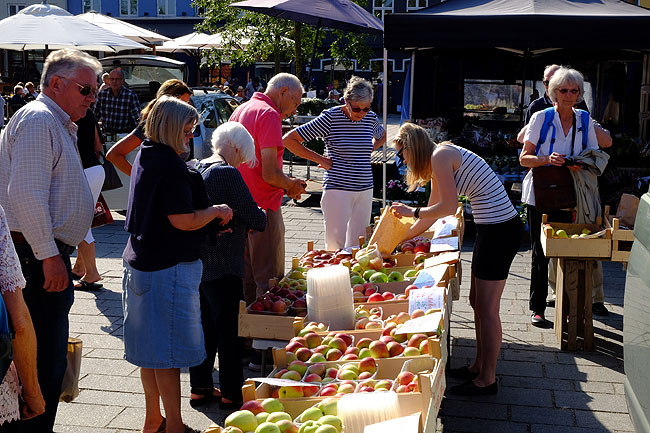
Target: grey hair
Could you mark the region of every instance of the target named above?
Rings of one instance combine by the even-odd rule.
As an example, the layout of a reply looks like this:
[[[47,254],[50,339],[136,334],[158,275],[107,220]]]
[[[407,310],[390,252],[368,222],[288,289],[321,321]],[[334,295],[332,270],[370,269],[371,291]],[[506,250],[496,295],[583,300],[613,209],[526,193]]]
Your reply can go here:
[[[246,128],[240,123],[232,121],[228,121],[220,125],[214,132],[211,139],[212,148],[214,153],[218,153],[219,150],[227,146],[231,147],[238,150],[242,158],[241,163],[245,163],[253,168],[257,163],[255,152],[254,140]]]
[[[546,80],[548,76],[549,81],[550,79],[558,69],[560,69],[562,66],[556,64],[552,64],[545,67],[543,75],[543,79]]]
[[[154,104],[147,117],[145,124],[145,137],[153,141],[171,146],[177,152],[181,152],[185,149],[184,130],[185,125],[192,123],[197,124],[199,117],[197,110],[192,106],[175,97],[169,96],[161,96]]]
[[[50,81],[53,76],[68,77],[73,74],[78,70],[84,68],[89,68],[97,75],[101,74],[102,69],[101,65],[97,59],[84,52],[74,49],[63,49],[52,52],[46,59],[43,68],[41,80],[41,89],[48,88]]]
[[[270,79],[267,85],[267,91],[274,89],[278,90],[283,87],[287,87],[291,90],[298,90],[302,93],[304,93],[303,87],[299,79],[295,75],[287,73],[279,73]]]
[[[570,84],[576,85],[579,89],[579,93],[575,103],[579,103],[583,101],[584,89],[584,77],[580,72],[574,69],[565,67],[561,67],[553,74],[548,87],[549,94],[548,95],[552,102],[556,103],[557,101],[556,92],[563,86]]]
[[[343,93],[344,98],[346,101],[371,102],[373,99],[373,88],[371,83],[364,79],[360,77],[356,76],[352,76],[347,85]]]

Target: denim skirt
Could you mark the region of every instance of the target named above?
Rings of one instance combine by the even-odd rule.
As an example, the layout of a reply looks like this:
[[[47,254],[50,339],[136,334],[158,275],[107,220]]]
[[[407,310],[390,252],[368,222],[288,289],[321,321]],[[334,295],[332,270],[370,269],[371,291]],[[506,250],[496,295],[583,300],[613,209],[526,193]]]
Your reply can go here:
[[[124,314],[124,327],[125,359],[131,363],[140,367],[156,369],[189,367],[200,364],[206,357],[201,321],[199,288],[202,271],[202,262],[198,260],[191,262],[183,262],[166,269],[150,272],[138,271],[124,262],[122,306]]]

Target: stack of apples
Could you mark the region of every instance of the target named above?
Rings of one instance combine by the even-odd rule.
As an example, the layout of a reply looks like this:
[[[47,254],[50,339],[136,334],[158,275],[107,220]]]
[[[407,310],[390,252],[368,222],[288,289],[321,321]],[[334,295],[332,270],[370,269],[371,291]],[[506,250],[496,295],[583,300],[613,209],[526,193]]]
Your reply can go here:
[[[306,315],[306,301],[304,297],[304,292],[300,290],[291,291],[286,288],[282,288],[278,286],[274,286],[262,295],[257,298],[249,307],[249,311],[253,313],[262,312],[269,312],[282,315],[287,314],[290,308],[295,308],[298,312],[304,312],[303,316]]]
[[[298,431],[298,433],[328,433],[341,433],[343,430],[343,422],[337,415],[337,408],[338,400],[334,398],[327,398],[302,412],[296,419],[296,423],[302,423]]]
[[[351,278],[351,285],[360,284],[367,282],[377,284],[391,282],[400,282],[407,278],[413,277],[415,271],[412,272],[408,271],[404,274],[397,270],[391,271],[389,272],[385,266],[378,269],[370,269],[364,270],[356,265],[350,270]]]
[[[341,359],[356,359],[354,358],[345,358],[348,347],[352,345],[354,339],[352,335],[345,333],[337,332],[333,332],[322,338],[316,333],[311,332],[301,337],[294,337],[285,347],[288,359],[291,360],[296,359],[305,362],[314,363],[318,362],[333,361]]]
[[[323,397],[328,396],[342,396],[342,395],[354,393],[357,387],[357,383],[352,380],[346,380],[338,382],[332,382],[327,384],[323,386],[320,391],[319,396]]]
[[[349,380],[363,380],[371,378],[374,376],[377,370],[376,360],[371,357],[366,357],[356,362],[352,362],[344,365],[338,370],[337,379],[342,381]]]
[[[360,305],[355,308],[355,329],[379,329],[383,328],[383,322],[382,317],[383,313],[381,307],[375,307],[369,308],[368,306]]]
[[[427,253],[430,249],[430,245],[431,241],[427,238],[420,236],[407,240],[398,245],[397,249],[399,252],[410,253]]]
[[[319,333],[328,331],[328,326],[325,324],[312,321],[307,324],[303,328],[298,331],[297,336],[303,337],[309,333]]]
[[[359,384],[357,388],[356,392],[378,392],[389,391],[393,385],[393,382],[390,380],[381,380],[367,379]]]
[[[268,398],[261,402],[254,400],[249,401],[244,404],[239,411],[234,412],[226,418],[224,433],[242,433],[246,432],[265,433],[298,433],[299,429],[288,413],[284,412],[284,408],[281,402],[274,398]]]
[[[397,376],[396,381],[397,386],[395,390],[397,393],[418,392],[419,390],[418,379],[417,375],[409,371],[403,371]]]
[[[361,357],[368,355],[375,359],[390,358],[401,356],[407,357],[416,356],[423,354],[429,354],[428,337],[424,334],[415,334],[410,337],[405,345],[401,344],[407,336],[403,334],[397,334],[391,335],[389,330],[387,335],[382,335],[379,339],[374,341],[369,338],[362,338],[357,343],[357,347],[361,347],[359,355]]]
[[[354,303],[377,302],[381,302],[385,301],[406,299],[406,295],[404,294],[397,295],[389,291],[380,293],[377,285],[369,282],[364,283],[357,283],[352,286]]]

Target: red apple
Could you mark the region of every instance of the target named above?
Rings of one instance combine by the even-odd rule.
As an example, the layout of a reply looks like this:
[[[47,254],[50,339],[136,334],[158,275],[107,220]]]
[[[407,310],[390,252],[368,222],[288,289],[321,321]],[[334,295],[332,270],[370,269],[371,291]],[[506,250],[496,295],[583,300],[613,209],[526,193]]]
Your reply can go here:
[[[375,294],[371,294],[368,299],[368,302],[381,302],[385,300],[383,296],[382,295],[378,293],[373,293]]]
[[[394,293],[390,292],[386,292],[382,293],[383,300],[391,300],[395,298],[395,297]]]
[[[407,371],[403,371],[397,376],[397,380],[400,385],[405,385],[405,386],[412,382],[415,377],[416,377],[414,373]]]

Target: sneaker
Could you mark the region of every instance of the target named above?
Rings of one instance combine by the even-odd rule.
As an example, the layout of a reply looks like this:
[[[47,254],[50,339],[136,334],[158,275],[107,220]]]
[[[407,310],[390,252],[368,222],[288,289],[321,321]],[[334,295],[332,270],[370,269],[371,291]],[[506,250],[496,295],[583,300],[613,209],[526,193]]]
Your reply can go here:
[[[543,314],[532,313],[531,318],[531,323],[533,326],[540,327],[544,327],[545,323],[546,322]]]
[[[609,312],[605,306],[604,303],[593,303],[592,306],[592,313],[599,316],[605,316],[609,315]]]

